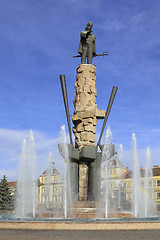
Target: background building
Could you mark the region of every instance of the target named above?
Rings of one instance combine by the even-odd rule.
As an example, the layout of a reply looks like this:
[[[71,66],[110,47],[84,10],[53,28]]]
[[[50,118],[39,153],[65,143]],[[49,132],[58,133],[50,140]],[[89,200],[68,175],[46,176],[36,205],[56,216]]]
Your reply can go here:
[[[62,208],[63,204],[63,192],[64,180],[63,176],[54,166],[54,162],[52,162],[48,165],[50,166],[41,174],[39,181],[38,179],[38,191],[37,189],[38,197],[38,209],[41,210],[50,210]]]
[[[105,188],[107,188],[108,194],[108,199],[109,208],[112,209],[131,210],[132,208],[133,196],[133,178],[132,176],[133,172],[126,167],[125,166],[122,162],[118,160],[116,154],[112,159],[108,160],[104,166],[102,171],[102,175],[101,188],[102,198],[104,198],[105,192]],[[148,179],[148,194],[150,198],[154,200],[155,204],[154,211],[156,213],[160,212],[160,168],[157,164],[156,166],[154,166],[152,170],[153,176]],[[141,168],[140,169],[140,187],[139,191],[145,194],[145,170]]]

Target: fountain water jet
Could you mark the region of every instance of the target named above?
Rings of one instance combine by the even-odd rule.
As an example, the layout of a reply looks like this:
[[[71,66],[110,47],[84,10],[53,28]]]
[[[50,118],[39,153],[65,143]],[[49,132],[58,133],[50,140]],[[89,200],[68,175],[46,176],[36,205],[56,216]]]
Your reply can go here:
[[[132,141],[131,148],[133,168],[133,172],[132,176],[133,180],[132,184],[133,200],[133,209],[134,217],[138,217],[138,213],[140,216],[142,212],[142,208],[141,201],[142,201],[141,194],[141,188],[140,171],[139,163],[138,159],[137,144],[135,133],[133,133],[132,136]]]
[[[118,200],[117,198],[118,205],[118,209],[121,209],[121,194],[122,184],[122,180],[120,176],[117,181],[118,191]],[[121,143],[119,146],[118,157],[118,158],[123,164],[124,160],[124,155],[123,146]],[[119,171],[118,175],[121,176],[121,174],[120,170],[121,170],[119,167]]]
[[[124,156],[123,145],[121,144],[119,144],[118,157],[119,160],[123,162],[124,162]]]
[[[109,195],[108,178],[109,178],[108,173],[108,164],[106,164],[107,160],[110,158],[110,146],[112,139],[112,133],[110,127],[108,126],[106,133],[105,142],[102,153],[102,159],[101,168],[102,170],[100,171],[104,171],[105,180],[104,183],[104,197],[105,213],[105,218],[108,218],[109,200]],[[102,173],[101,174],[102,176]]]
[[[36,176],[36,152],[33,133],[32,130],[29,133],[28,139],[23,139],[22,150],[20,160],[20,164],[19,175],[17,185],[17,198],[15,214],[18,217],[26,217],[29,215],[35,217],[36,207],[36,191],[37,187]]]
[[[154,191],[153,184],[153,178],[152,165],[152,161],[151,157],[150,148],[148,147],[146,152],[146,156],[145,173],[144,190],[144,203],[145,211],[144,209],[145,214],[144,215],[145,217],[152,216],[153,216],[154,203],[153,198]]]
[[[52,179],[54,164],[53,160],[53,156],[51,152],[49,153],[48,162],[47,173],[46,178],[46,182],[47,186],[46,191],[46,209],[49,209],[50,207],[51,189]]]
[[[67,218],[67,216],[68,212],[71,207],[72,203],[72,199],[71,186],[71,182],[70,178],[71,176],[70,169],[69,154],[68,149],[67,138],[65,130],[65,126],[64,125],[61,127],[61,131],[60,133],[63,145],[63,153],[65,166],[64,177],[64,217]]]

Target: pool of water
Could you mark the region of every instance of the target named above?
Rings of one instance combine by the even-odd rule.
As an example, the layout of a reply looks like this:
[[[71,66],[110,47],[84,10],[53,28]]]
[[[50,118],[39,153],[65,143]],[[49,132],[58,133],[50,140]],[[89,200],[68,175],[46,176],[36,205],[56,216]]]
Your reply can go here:
[[[14,217],[13,215],[0,215],[0,222],[9,221],[19,222],[17,221],[24,222],[31,221],[38,222],[42,221],[45,222],[49,221],[56,222],[160,222],[160,216],[157,216],[145,218],[107,218],[95,218],[91,219],[69,218],[36,218],[31,217],[21,218]]]

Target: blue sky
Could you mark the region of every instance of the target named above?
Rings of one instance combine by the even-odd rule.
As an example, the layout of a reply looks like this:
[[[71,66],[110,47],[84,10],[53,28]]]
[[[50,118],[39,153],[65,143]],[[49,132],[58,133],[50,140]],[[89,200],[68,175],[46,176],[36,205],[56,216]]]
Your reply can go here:
[[[140,165],[144,166],[144,157],[147,146],[150,146],[153,164],[159,164],[160,148],[160,33],[159,29],[160,23],[160,0],[146,0],[78,0],[44,0],[0,0],[0,88],[0,159],[1,163],[0,178],[5,173],[10,181],[16,179],[22,142],[30,128],[34,132],[37,149],[37,154],[39,174],[46,166],[49,152],[53,152],[56,167],[61,169],[63,162],[58,153],[57,146],[60,128],[64,123],[67,127],[59,78],[60,74],[66,74],[70,111],[73,115],[74,84],[76,79],[76,69],[81,59],[73,59],[73,55],[77,54],[80,36],[80,32],[84,29],[87,21],[93,21],[93,32],[96,37],[96,46],[97,54],[108,50],[109,56],[93,58],[93,63],[97,68],[97,78],[96,82],[97,92],[97,103],[99,109],[106,109],[111,91],[113,85],[118,86],[118,90],[108,123],[113,133],[113,141],[118,151],[119,144],[123,144],[126,165],[131,166],[129,155],[131,142],[131,133],[136,132],[139,155]],[[97,139],[100,132],[102,124],[101,119],[97,126]]]

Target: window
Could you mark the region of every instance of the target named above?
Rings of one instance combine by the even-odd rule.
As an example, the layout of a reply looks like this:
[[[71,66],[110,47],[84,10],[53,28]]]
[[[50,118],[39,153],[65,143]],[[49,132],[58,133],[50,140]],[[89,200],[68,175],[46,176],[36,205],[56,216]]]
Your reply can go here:
[[[157,186],[160,186],[160,180],[157,180]]]
[[[152,181],[149,181],[149,187],[152,187]]]
[[[160,205],[157,205],[157,211],[160,212]]]
[[[125,184],[124,182],[123,187],[126,188],[126,183]]]
[[[144,187],[144,181],[141,181],[141,186]]]
[[[157,195],[157,199],[160,199],[160,192],[158,192]]]

